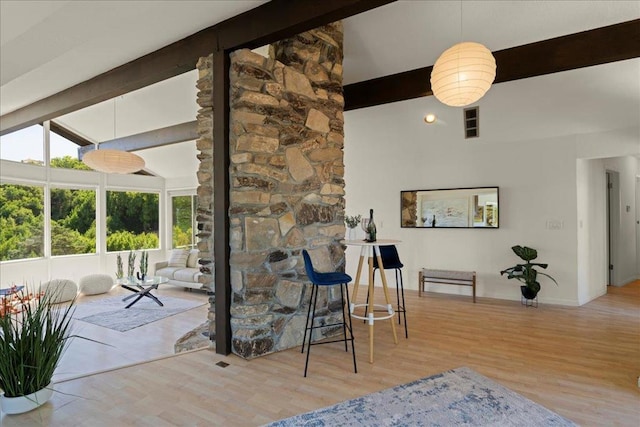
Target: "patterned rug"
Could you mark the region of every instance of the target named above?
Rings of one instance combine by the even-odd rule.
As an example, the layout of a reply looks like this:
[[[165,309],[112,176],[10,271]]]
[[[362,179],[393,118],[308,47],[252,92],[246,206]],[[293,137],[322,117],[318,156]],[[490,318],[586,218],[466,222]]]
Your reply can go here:
[[[401,385],[269,424],[270,427],[281,426],[575,426],[572,422],[520,395],[496,383],[466,367],[462,367],[409,383]]]
[[[145,297],[128,309],[123,308],[132,301],[122,302],[125,295],[105,298],[87,303],[78,303],[74,315],[75,319],[122,332],[130,330],[208,303],[206,297],[201,301],[196,301],[166,296],[158,297],[164,306],[160,306],[149,298]]]

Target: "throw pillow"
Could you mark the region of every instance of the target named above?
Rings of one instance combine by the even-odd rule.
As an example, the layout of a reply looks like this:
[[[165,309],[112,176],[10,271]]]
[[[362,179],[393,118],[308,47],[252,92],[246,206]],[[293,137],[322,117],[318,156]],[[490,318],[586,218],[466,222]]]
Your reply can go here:
[[[189,252],[188,258],[186,264],[187,268],[196,268],[198,267],[197,263],[199,254],[199,250],[195,249]]]
[[[176,249],[171,252],[170,260],[169,258],[168,265],[170,267],[186,267],[186,265],[189,254],[188,250],[184,249]]]

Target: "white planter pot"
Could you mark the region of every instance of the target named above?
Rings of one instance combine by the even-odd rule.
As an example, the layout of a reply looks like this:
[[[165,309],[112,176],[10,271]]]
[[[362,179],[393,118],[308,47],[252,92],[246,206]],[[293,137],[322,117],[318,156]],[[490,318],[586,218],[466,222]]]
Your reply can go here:
[[[357,236],[357,230],[354,228],[347,228],[346,239],[349,240],[356,240]]]
[[[50,383],[46,388],[26,396],[10,397],[5,397],[4,394],[0,395],[0,406],[3,412],[7,414],[18,414],[27,412],[37,408],[47,402],[51,397],[53,393],[53,389]]]

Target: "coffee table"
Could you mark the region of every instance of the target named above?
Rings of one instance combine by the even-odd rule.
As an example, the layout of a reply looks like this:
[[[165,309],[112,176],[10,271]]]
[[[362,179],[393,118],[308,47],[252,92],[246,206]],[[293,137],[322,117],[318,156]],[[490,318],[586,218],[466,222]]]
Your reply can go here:
[[[167,277],[157,276],[151,276],[141,280],[132,277],[119,279],[115,282],[123,288],[134,293],[122,299],[125,301],[136,298],[124,308],[127,309],[135,304],[144,297],[150,298],[158,304],[158,305],[163,306],[162,302],[157,297],[151,293],[152,290],[156,290],[160,284],[168,283]]]

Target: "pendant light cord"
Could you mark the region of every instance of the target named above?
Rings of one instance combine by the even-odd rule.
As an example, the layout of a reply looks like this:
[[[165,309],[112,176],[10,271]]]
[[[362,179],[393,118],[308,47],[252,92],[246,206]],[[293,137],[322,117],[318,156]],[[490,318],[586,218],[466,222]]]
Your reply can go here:
[[[113,138],[115,141],[117,133],[116,130],[117,115],[116,110],[116,105],[117,97],[114,97],[113,108]]]
[[[462,5],[463,0],[460,0],[460,42],[461,44],[464,40],[463,35],[463,3]]]

